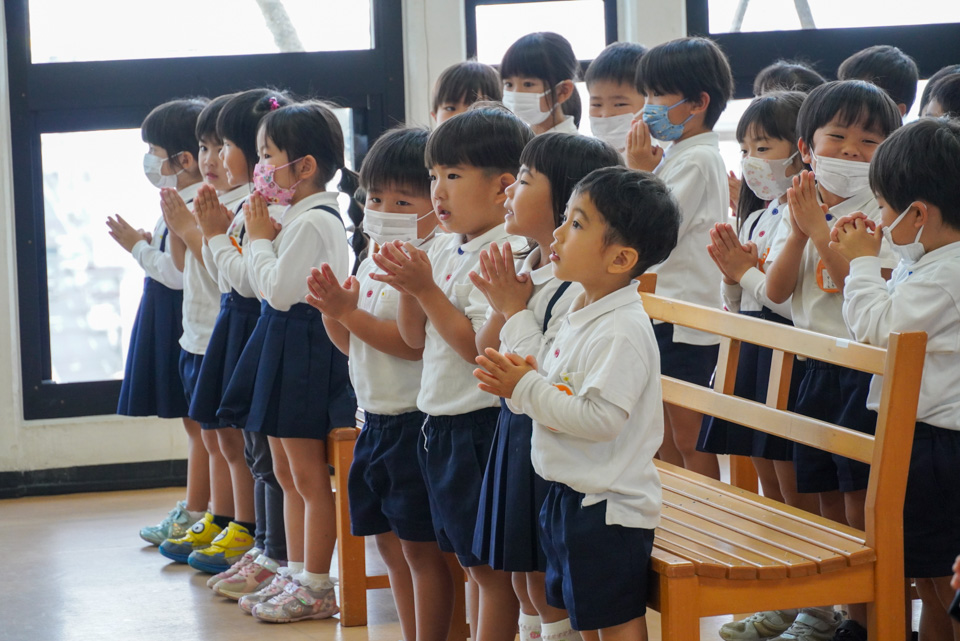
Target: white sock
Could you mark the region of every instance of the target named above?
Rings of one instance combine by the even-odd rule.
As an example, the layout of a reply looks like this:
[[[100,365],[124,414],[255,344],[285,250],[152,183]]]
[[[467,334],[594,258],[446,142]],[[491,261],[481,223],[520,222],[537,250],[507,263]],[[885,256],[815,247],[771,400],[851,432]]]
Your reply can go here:
[[[316,591],[329,589],[334,587],[328,573],[313,573],[303,570],[295,576],[295,580],[303,586]]]
[[[187,514],[189,515],[191,519],[200,520],[206,515],[206,511],[192,511],[186,510]]]
[[[289,570],[285,575],[291,578],[293,578],[302,572],[304,568],[304,562],[288,562],[287,566]]]
[[[538,641],[541,636],[541,621],[539,615],[530,615],[520,612],[519,617],[519,641]]]
[[[553,623],[542,623],[542,637],[543,641],[577,641],[581,639],[579,632],[571,628],[570,619],[569,618]]]

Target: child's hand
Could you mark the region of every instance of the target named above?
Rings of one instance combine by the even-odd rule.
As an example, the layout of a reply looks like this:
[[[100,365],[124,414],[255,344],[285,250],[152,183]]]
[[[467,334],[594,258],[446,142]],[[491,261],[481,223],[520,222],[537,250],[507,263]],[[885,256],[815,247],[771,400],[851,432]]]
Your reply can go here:
[[[727,284],[734,284],[739,283],[743,276],[750,268],[758,266],[758,255],[756,245],[752,243],[741,244],[731,224],[719,223],[709,232],[712,243],[707,249],[709,254],[722,273]]]
[[[952,569],[954,573],[953,577],[950,584],[952,588],[956,590],[960,590],[960,555],[956,559]]]
[[[484,391],[503,398],[512,398],[513,391],[518,383],[528,372],[537,370],[537,364],[534,356],[529,356],[525,359],[514,353],[502,354],[491,348],[487,348],[484,355],[478,355],[475,362],[482,367],[474,370],[473,374],[479,381],[478,388]]]
[[[876,224],[860,211],[848,216],[846,216],[838,220],[831,232],[831,241],[828,246],[849,261],[862,256],[879,256],[882,237]]]
[[[432,266],[426,253],[410,244],[396,241],[383,245],[378,253],[372,255],[374,262],[384,273],[371,273],[371,279],[389,284],[402,293],[408,294],[417,298],[437,285],[433,281]]]
[[[282,226],[270,217],[266,201],[259,192],[255,191],[243,206],[245,217],[245,222],[247,233],[252,240],[266,239],[272,241],[276,238]]]
[[[790,216],[794,226],[801,234],[814,240],[828,238],[830,230],[825,217],[829,210],[827,206],[818,201],[816,184],[813,173],[805,170],[793,178],[793,186],[787,190]]]
[[[358,308],[359,296],[359,283],[355,277],[351,276],[341,286],[329,265],[325,262],[320,269],[313,268],[307,279],[309,293],[306,298],[306,302],[330,318],[338,321],[345,315]]]
[[[728,171],[729,204],[731,209],[736,211],[738,206],[740,191],[742,186],[742,182],[733,171]]]
[[[492,243],[489,249],[480,252],[480,264],[482,276],[470,271],[469,277],[474,284],[484,294],[493,309],[508,319],[513,315],[525,309],[533,291],[533,282],[526,273],[517,276],[511,246],[505,242],[502,255],[497,243]]]
[[[202,185],[194,201],[194,211],[197,222],[204,236],[208,240],[218,235],[226,233],[233,218],[233,214],[225,206],[221,204],[214,188],[209,185]]]
[[[167,226],[176,235],[183,237],[184,233],[197,225],[194,217],[186,205],[179,193],[174,188],[164,188],[160,190],[161,202],[161,208],[164,219]]]
[[[106,223],[109,229],[108,233],[122,248],[131,253],[133,248],[141,239],[151,243],[152,235],[141,229],[135,229],[124,220],[119,214],[114,217],[108,217]]]
[[[663,156],[663,150],[658,146],[654,144],[647,124],[639,117],[633,121],[626,143],[626,163],[629,168],[651,172],[660,164]]]

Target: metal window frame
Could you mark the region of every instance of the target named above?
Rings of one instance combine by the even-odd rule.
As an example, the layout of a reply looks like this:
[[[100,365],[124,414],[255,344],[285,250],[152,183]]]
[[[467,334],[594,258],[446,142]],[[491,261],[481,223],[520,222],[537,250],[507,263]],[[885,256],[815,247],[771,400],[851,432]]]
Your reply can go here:
[[[9,76],[19,318],[23,411],[26,420],[115,414],[120,381],[54,383],[51,379],[51,358],[40,134],[138,127],[152,107],[175,96],[196,95],[216,96],[257,86],[272,85],[287,88],[298,95],[322,97],[354,110],[356,163],[379,133],[405,120],[402,17],[400,0],[372,0],[373,50],[353,51],[31,64],[29,42],[29,0],[5,0]]]

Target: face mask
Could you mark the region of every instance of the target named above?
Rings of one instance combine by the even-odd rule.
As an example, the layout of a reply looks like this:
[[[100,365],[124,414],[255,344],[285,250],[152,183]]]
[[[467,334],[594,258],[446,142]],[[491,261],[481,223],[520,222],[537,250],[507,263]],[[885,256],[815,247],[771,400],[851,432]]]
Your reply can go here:
[[[626,138],[630,131],[632,123],[637,114],[629,113],[615,116],[603,117],[590,117],[591,129],[594,137],[609,144],[619,151],[624,150],[626,146]]]
[[[538,125],[546,120],[552,112],[552,110],[545,112],[541,111],[540,104],[541,97],[547,96],[549,92],[537,93],[533,93],[504,90],[502,101],[504,105],[519,118],[529,125],[532,126]]]
[[[256,164],[253,171],[253,181],[255,190],[259,192],[269,204],[277,204],[283,206],[290,206],[296,189],[302,180],[298,181],[291,186],[286,188],[279,186],[274,179],[274,174],[278,170],[301,160],[297,159],[283,165],[277,166],[261,163]]]
[[[162,164],[170,158],[162,158],[149,153],[145,153],[143,161],[144,173],[151,184],[158,188],[176,188],[179,174],[185,170],[183,169],[171,175],[162,175],[161,170]]]
[[[381,246],[390,242],[397,241],[415,243],[419,240],[416,223],[432,214],[433,210],[420,217],[410,214],[390,213],[375,211],[369,208],[364,209],[363,229],[373,242]]]
[[[893,252],[899,257],[900,261],[908,265],[912,265],[925,255],[925,250],[920,240],[923,230],[923,226],[919,229],[914,241],[910,243],[899,245],[894,242],[892,238],[892,231],[903,219],[910,210],[911,206],[901,213],[889,227],[884,227],[880,230]]]
[[[642,111],[642,115],[643,121],[647,124],[650,129],[651,135],[656,139],[662,141],[673,141],[681,137],[686,123],[693,118],[694,114],[690,114],[687,119],[678,124],[674,124],[669,121],[668,112],[688,100],[684,99],[670,106],[645,104]]]
[[[819,157],[811,150],[811,157],[815,164],[814,174],[819,185],[837,196],[843,198],[849,198],[869,188],[869,163],[825,157]]]
[[[792,186],[793,176],[785,176],[785,168],[792,163],[799,151],[784,160],[770,160],[745,155],[741,159],[741,175],[746,184],[757,197],[764,201],[770,201],[778,199],[786,193],[788,188]]]

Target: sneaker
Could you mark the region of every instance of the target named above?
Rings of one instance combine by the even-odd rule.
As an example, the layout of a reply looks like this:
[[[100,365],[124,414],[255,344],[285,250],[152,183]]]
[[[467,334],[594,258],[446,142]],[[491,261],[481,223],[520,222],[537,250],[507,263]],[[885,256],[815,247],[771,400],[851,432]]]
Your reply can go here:
[[[277,562],[261,554],[255,561],[245,566],[237,573],[217,583],[214,587],[214,591],[224,597],[235,600],[239,600],[246,595],[251,595],[264,589],[272,583],[279,567]],[[254,606],[250,605],[250,609],[245,609],[249,614]]]
[[[340,612],[335,600],[335,591],[333,587],[317,589],[315,590],[302,585],[293,579],[286,586],[283,593],[255,606],[252,613],[258,620],[274,623],[285,623],[311,619],[327,619]]]
[[[207,512],[202,519],[196,522],[184,536],[176,539],[167,539],[160,545],[159,550],[162,555],[179,563],[187,563],[190,554],[195,550],[202,549],[208,547],[220,532],[222,528],[213,523],[213,515]]]
[[[169,512],[166,518],[157,525],[144,527],[140,531],[140,536],[143,540],[156,546],[161,545],[167,538],[179,538],[185,535],[198,519],[191,517],[187,510],[185,501],[179,501],[174,509]]]
[[[196,549],[190,553],[187,561],[190,566],[197,570],[214,574],[227,570],[242,558],[245,553],[253,547],[255,541],[245,526],[231,521],[217,536],[208,547],[201,549]]]
[[[794,622],[788,629],[779,636],[775,637],[772,641],[832,641],[834,633],[842,621],[842,615],[838,612],[833,612],[833,618],[829,622],[801,610]]]
[[[867,641],[868,637],[868,632],[863,626],[854,620],[849,619],[844,621],[837,627],[833,640],[836,641]]]
[[[272,579],[271,582],[259,590],[240,597],[238,601],[239,608],[248,614],[252,614],[254,608],[259,605],[283,593],[285,588],[292,580],[283,573],[277,572]]]
[[[798,610],[783,610],[758,612],[740,621],[723,624],[719,631],[720,637],[726,641],[758,641],[774,637],[786,631],[797,617]]]
[[[261,555],[261,550],[255,547],[244,553],[240,560],[225,570],[209,578],[206,584],[208,588],[214,589],[218,582],[231,577],[238,573],[242,568],[254,562],[257,556]]]

